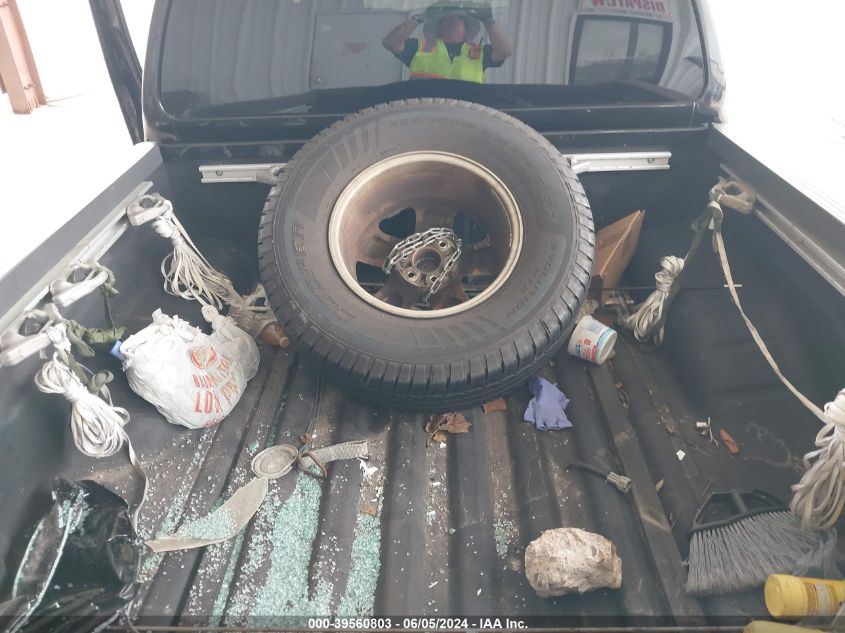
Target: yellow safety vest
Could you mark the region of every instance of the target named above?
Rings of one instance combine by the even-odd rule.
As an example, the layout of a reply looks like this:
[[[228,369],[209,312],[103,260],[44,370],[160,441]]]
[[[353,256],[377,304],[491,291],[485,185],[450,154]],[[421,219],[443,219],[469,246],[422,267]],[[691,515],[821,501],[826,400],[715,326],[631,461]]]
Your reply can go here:
[[[461,54],[451,59],[446,45],[443,40],[438,38],[433,45],[428,44],[422,37],[419,41],[418,50],[410,63],[411,79],[430,78],[461,80],[470,82],[483,83],[484,79],[483,56],[483,47],[470,43],[464,43],[461,50]]]

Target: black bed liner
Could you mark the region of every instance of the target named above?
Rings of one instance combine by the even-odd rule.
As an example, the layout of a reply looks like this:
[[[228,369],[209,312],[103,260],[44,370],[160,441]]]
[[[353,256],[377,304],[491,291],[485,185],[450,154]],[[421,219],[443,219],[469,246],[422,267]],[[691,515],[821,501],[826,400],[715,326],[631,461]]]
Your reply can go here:
[[[694,291],[678,294],[664,349],[648,353],[620,335],[613,360],[598,368],[561,352],[543,373],[572,399],[567,413],[575,428],[543,433],[521,419],[530,394],[525,387],[506,395],[507,411],[484,415],[480,407],[463,412],[473,424],[469,434],[449,436],[444,446],[426,447],[425,416],[362,405],[326,383],[321,391],[315,446],[362,438],[370,441],[369,477],[357,461],[332,463],[326,483],[294,472],[272,483],[262,510],[236,540],[204,549],[147,556],[143,566],[141,597],[131,611],[140,624],[175,626],[268,624],[264,616],[341,614],[553,616],[556,626],[735,625],[765,614],[760,591],[701,600],[687,598],[683,590],[689,525],[707,491],[756,487],[786,500],[801,471],[800,451],[811,445],[817,425],[802,423],[801,409],[761,362],[725,292]],[[302,366],[293,352],[262,346],[260,369],[231,415],[217,427],[193,431],[167,423],[154,408],[131,391],[114,358],[92,358],[90,368],[113,370],[112,397],[132,415],[127,431],[151,478],[151,491],[140,521],[142,537],[172,532],[183,522],[203,515],[249,480],[251,457],[267,445],[294,443],[307,426],[319,385],[314,369]],[[10,478],[40,462],[52,468],[39,481],[37,501],[46,500],[50,476],[95,479],[134,503],[141,491],[124,452],[95,461],[76,451],[68,437],[66,401],[36,393],[31,378],[42,360],[32,358],[1,389],[22,406],[9,408],[29,439],[8,449]],[[525,546],[547,529],[573,525],[605,535],[615,543],[623,565],[622,588],[547,600],[536,597],[522,569]],[[113,303],[117,320],[134,332],[148,325],[154,308],[202,324],[199,305],[163,293],[159,263],[170,247],[149,229],[129,230],[101,261],[115,271],[122,292]],[[773,287],[754,267],[768,273],[772,265],[754,255],[761,251],[729,245],[739,276],[761,305],[774,304],[754,317],[785,319],[793,293],[788,286],[776,297],[765,291]],[[634,283],[645,284],[661,254],[681,251],[688,238],[688,223],[644,230],[631,268]],[[20,495],[4,497],[12,551],[24,551],[30,507]],[[634,491],[626,496],[591,474],[565,468],[572,461],[588,462],[630,476]],[[715,429],[727,428],[741,446],[736,456],[695,432],[694,422],[711,415]],[[717,264],[702,256],[684,278],[690,286],[712,286],[720,280]],[[94,325],[102,318],[102,306],[94,299],[72,306],[67,316]],[[791,340],[784,326],[767,340]],[[720,368],[715,381],[702,378],[707,367]],[[784,255],[783,266],[797,268],[795,262]]]
[[[366,438],[370,445],[369,478],[357,461],[332,463],[326,483],[294,472],[272,483],[267,501],[241,537],[206,549],[146,556],[141,576],[142,595],[131,611],[141,624],[176,626],[215,623],[221,626],[267,622],[261,614],[319,616],[337,614],[554,616],[556,626],[724,625],[766,614],[759,591],[701,600],[687,598],[683,590],[689,525],[707,491],[756,487],[786,500],[801,471],[800,452],[812,444],[817,425],[802,422],[800,406],[768,372],[724,293],[691,291],[678,294],[664,349],[647,353],[621,335],[612,361],[598,368],[561,352],[543,373],[572,399],[567,413],[575,428],[543,433],[521,419],[530,394],[525,387],[506,395],[507,411],[484,415],[480,407],[463,412],[473,424],[469,434],[449,436],[444,446],[426,447],[425,417],[363,405],[326,384],[321,391],[315,446]],[[254,453],[274,443],[294,443],[307,427],[318,386],[315,370],[301,365],[293,352],[262,346],[260,369],[231,415],[217,427],[194,431],[169,424],[153,407],[131,391],[115,360],[103,355],[90,361],[91,370],[113,370],[112,397],[132,415],[127,431],[151,478],[151,491],[140,522],[142,537],[172,532],[184,521],[203,515],[251,479],[249,464]],[[67,428],[67,402],[35,392],[31,379],[41,361],[33,357],[2,385],[23,440],[8,448],[9,490],[38,463],[48,468],[38,480],[38,496],[4,496],[11,552],[23,552],[36,503],[47,502],[51,476],[97,480],[134,503],[140,497],[138,482],[124,452],[95,461],[74,449]],[[573,525],[605,535],[615,543],[623,565],[622,588],[547,600],[536,597],[522,570],[525,546],[547,529]],[[115,318],[134,332],[148,325],[154,308],[202,324],[199,305],[163,293],[159,263],[170,247],[151,230],[129,230],[101,262],[115,271],[122,294],[114,300]],[[643,231],[632,269],[633,283],[644,284],[662,253],[683,251],[689,224]],[[731,249],[739,276],[757,298],[777,302],[758,315],[780,319],[789,315],[790,287],[773,297],[765,291],[773,285],[754,270],[772,268],[750,249]],[[588,462],[632,477],[634,491],[626,496],[591,474],[565,468],[570,461]],[[741,446],[736,456],[695,432],[694,422],[711,415],[715,429],[727,428]],[[713,286],[719,278],[717,265],[703,256],[684,278],[690,286]],[[103,309],[94,298],[68,309],[68,317],[96,325]],[[700,367],[720,367],[716,381],[704,381]],[[783,256],[783,266],[795,268],[795,261]]]
[[[708,490],[757,486],[783,495],[797,475],[797,461],[772,437],[765,437],[735,457],[696,433],[693,424],[700,417],[686,398],[668,359],[662,352],[645,354],[620,337],[615,358],[604,366],[591,366],[562,352],[544,373],[571,398],[568,413],[574,429],[543,433],[521,420],[530,393],[525,388],[507,396],[508,411],[484,414],[480,407],[463,411],[472,424],[471,432],[426,448],[425,416],[376,409],[348,398],[330,386],[322,387],[315,445],[367,438],[371,454],[368,477],[358,461],[333,463],[325,483],[295,472],[273,482],[264,505],[241,537],[203,550],[151,555],[143,568],[144,595],[135,610],[142,623],[148,618],[174,625],[207,622],[220,625],[267,624],[266,616],[343,614],[568,616],[582,624],[705,624],[703,617],[765,615],[760,591],[698,601],[684,594],[686,530]],[[261,368],[233,414],[217,427],[192,433],[150,419],[141,421],[159,438],[173,436],[156,456],[146,452],[152,484],[143,522],[145,536],[173,530],[182,521],[203,514],[249,480],[251,455],[272,443],[294,443],[306,428],[318,388],[316,375],[287,351],[263,348]],[[525,580],[522,561],[526,545],[546,529],[572,525],[605,535],[616,544],[623,566],[623,588],[547,600],[538,598]],[[570,460],[592,463],[631,476],[634,490],[626,496],[593,475],[565,469]]]

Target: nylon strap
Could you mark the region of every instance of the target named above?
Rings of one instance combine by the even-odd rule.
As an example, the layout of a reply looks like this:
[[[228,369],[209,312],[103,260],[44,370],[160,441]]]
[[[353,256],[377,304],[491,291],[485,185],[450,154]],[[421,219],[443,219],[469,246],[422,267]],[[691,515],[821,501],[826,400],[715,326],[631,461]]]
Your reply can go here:
[[[269,486],[269,480],[263,477],[257,477],[239,489],[217,509],[194,521],[182,525],[174,534],[164,535],[145,543],[153,552],[159,552],[198,548],[226,541],[237,535],[250,521],[265,499]],[[354,441],[316,449],[310,453],[322,463],[344,459],[365,458],[369,457],[367,441]],[[299,454],[299,466],[304,469],[317,464],[306,455]]]
[[[359,458],[365,459],[369,459],[368,446],[366,441],[353,441],[311,450],[301,455],[299,461],[300,468],[310,470],[317,465],[311,456],[321,463],[326,463],[339,460],[343,460]]]
[[[772,356],[758,331],[744,311],[735,288],[720,228],[714,228],[714,240],[721,267],[727,283],[730,294],[752,337],[777,377],[798,400],[820,420],[826,425],[830,423],[821,409],[806,397],[784,376],[775,360]]]

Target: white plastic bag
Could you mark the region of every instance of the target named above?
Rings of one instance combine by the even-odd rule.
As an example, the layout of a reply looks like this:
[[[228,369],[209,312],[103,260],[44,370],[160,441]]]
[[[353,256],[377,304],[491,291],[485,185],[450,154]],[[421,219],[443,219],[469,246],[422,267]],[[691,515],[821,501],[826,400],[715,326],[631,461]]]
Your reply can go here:
[[[205,306],[202,311],[204,318],[211,323],[213,333],[209,336],[182,319],[165,315],[158,309],[153,314],[153,323],[129,338],[120,347],[124,369],[130,386],[137,394],[154,405],[169,422],[195,429],[214,425],[223,420],[235,407],[249,380],[256,376],[259,360],[259,351],[253,338],[237,327],[232,319],[219,315],[213,307]]]

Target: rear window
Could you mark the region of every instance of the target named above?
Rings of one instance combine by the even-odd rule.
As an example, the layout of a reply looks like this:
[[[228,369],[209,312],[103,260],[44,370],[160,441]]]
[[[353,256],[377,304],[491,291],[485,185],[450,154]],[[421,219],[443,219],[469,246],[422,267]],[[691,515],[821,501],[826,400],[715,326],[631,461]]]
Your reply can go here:
[[[176,116],[200,116],[310,112],[340,112],[362,104],[367,98],[414,96],[452,96],[457,82],[472,86],[476,100],[511,107],[553,106],[587,102],[614,103],[684,100],[698,97],[705,87],[704,62],[696,17],[689,0],[496,0],[491,3],[493,24],[488,27],[465,12],[473,3],[439,1],[440,14],[413,0],[170,0],[164,34],[159,87],[163,109]],[[457,13],[464,25],[463,42],[458,41],[439,17]],[[392,41],[393,51],[383,42],[396,27],[418,15],[430,16],[422,24],[409,23]]]
[[[588,16],[579,16],[576,23],[570,74],[573,84],[582,85],[604,81],[617,81],[634,80],[659,85],[669,57],[672,34],[671,23],[651,21]]]

